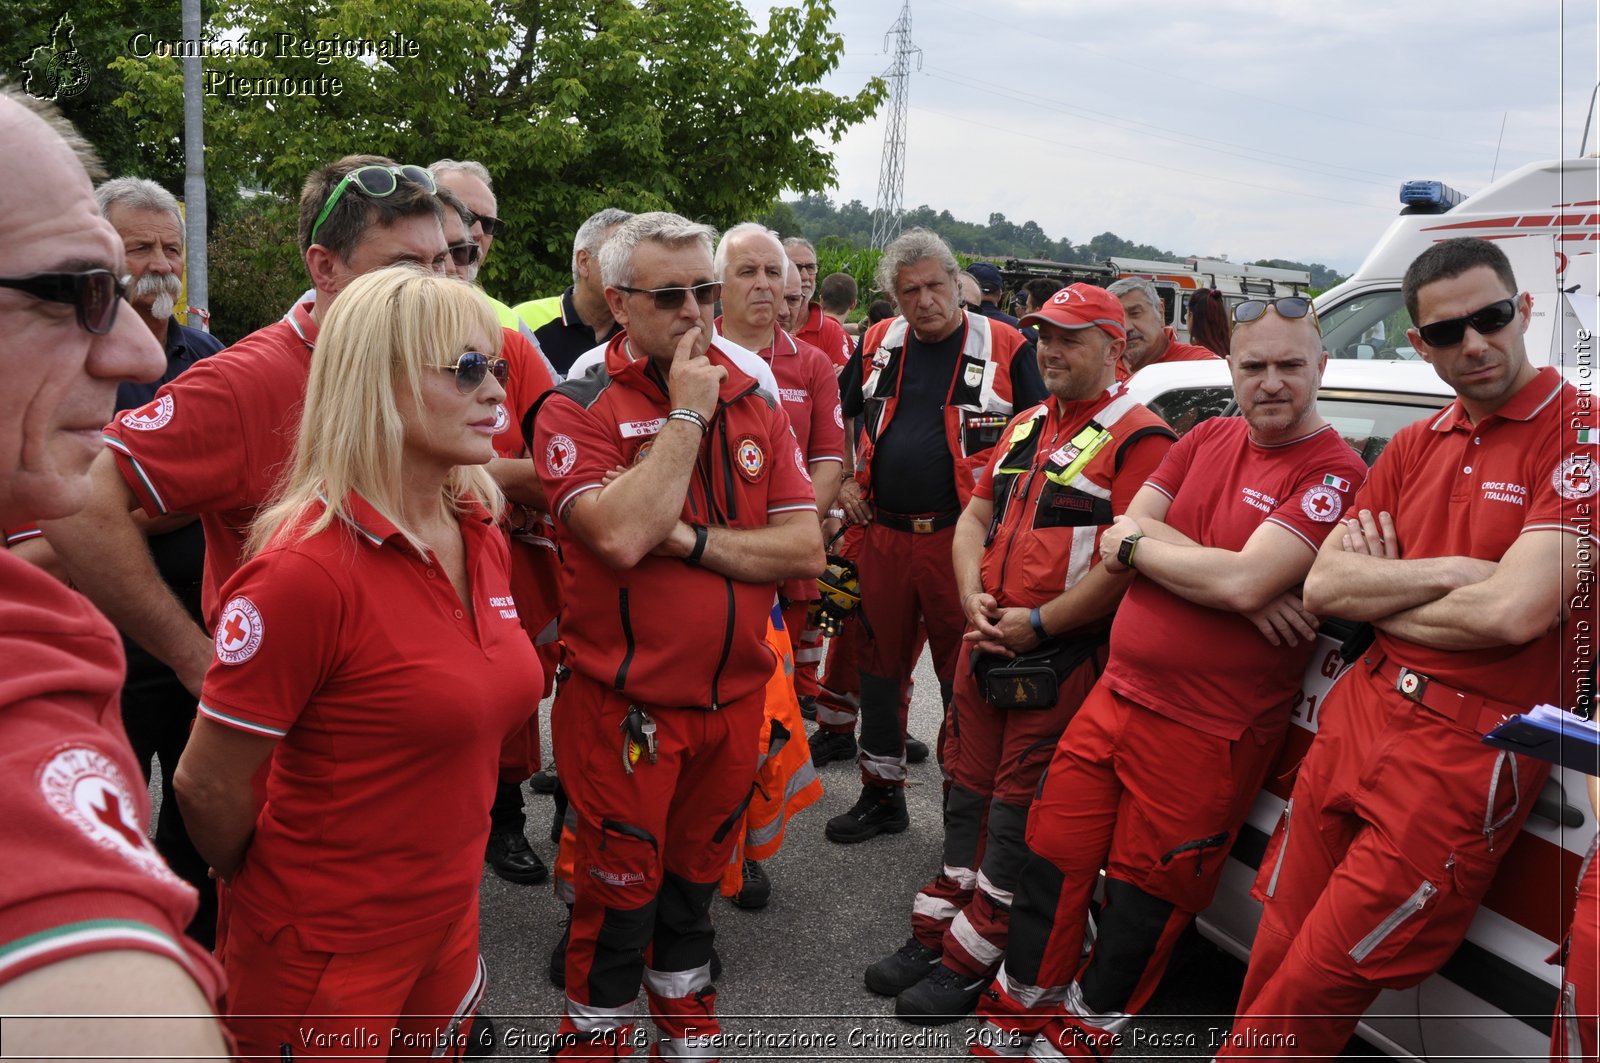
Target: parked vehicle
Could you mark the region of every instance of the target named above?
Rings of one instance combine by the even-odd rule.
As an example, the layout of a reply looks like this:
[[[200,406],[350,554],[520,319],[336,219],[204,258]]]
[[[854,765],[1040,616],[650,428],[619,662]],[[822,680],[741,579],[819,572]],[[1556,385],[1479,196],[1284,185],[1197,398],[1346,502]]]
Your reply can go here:
[[[1392,1056],[1421,1059],[1543,1059],[1546,1052],[1560,969],[1547,962],[1566,932],[1579,865],[1596,828],[1586,797],[1586,776],[1557,768],[1503,865],[1464,943],[1440,972],[1412,990],[1383,992],[1364,1019],[1360,1035]],[[1332,684],[1348,668],[1338,649],[1354,625],[1327,619],[1292,709],[1292,725],[1281,756],[1233,848],[1213,905],[1197,920],[1202,933],[1224,950],[1247,959],[1262,908],[1248,895],[1268,841],[1283,812],[1290,786],[1284,781],[1308,749],[1316,731],[1320,708]],[[1418,361],[1330,361],[1319,394],[1319,410],[1371,466],[1398,429],[1445,406],[1454,396],[1428,366]],[[1129,385],[1133,395],[1169,421],[1180,434],[1208,416],[1236,413],[1226,364],[1220,361],[1155,365],[1135,375]]]

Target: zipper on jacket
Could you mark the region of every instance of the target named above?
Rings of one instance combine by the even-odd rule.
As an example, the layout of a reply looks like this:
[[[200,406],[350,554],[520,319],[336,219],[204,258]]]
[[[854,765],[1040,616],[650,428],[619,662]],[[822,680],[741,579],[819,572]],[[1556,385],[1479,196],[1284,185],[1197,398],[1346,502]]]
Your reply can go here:
[[[1012,525],[1005,545],[998,579],[999,589],[1005,587],[1005,579],[1016,535],[1021,524],[1029,519],[1025,512],[1019,512],[1018,518]],[[1030,470],[1027,479],[1023,484],[1022,497],[1013,503],[1008,499],[1008,510],[1010,504],[1026,506],[1031,492],[1031,487],[1040,469],[1036,463]]]
[[[721,675],[730,656],[735,632],[735,593],[731,579],[724,577],[727,599],[725,635],[720,658],[713,674],[710,690],[710,708],[715,709],[719,708],[718,688]]]
[[[629,589],[623,585],[618,592],[619,617],[624,641],[625,653],[614,680],[614,690],[620,692],[624,690],[627,675],[636,649],[634,636],[631,627],[631,621],[629,609]]]
[[[1438,891],[1437,887],[1425,879],[1409,898],[1400,905],[1373,930],[1348,951],[1351,959],[1359,964],[1404,922],[1422,910]]]
[[[1195,877],[1200,878],[1203,872],[1203,858],[1206,851],[1226,844],[1230,832],[1224,831],[1207,837],[1186,842],[1170,850],[1161,856],[1160,863],[1164,866],[1168,864],[1177,856],[1191,852],[1195,853]]]
[[[1265,895],[1270,898],[1275,896],[1276,887],[1283,864],[1285,854],[1289,840],[1289,833],[1291,826],[1293,801],[1291,797],[1286,804],[1281,817],[1281,837],[1272,872],[1265,889]]]

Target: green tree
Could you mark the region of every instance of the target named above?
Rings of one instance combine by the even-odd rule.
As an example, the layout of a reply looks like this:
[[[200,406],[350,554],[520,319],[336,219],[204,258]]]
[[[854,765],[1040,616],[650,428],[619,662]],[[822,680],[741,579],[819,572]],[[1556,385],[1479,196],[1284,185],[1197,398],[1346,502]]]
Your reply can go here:
[[[834,12],[830,0],[799,0],[798,6],[775,8],[762,32],[737,0],[408,0],[403,5],[374,0],[216,0],[209,26],[233,28],[268,54],[208,58],[206,109],[209,183],[264,188],[292,200],[309,169],[350,152],[372,152],[423,164],[444,156],[481,160],[490,168],[508,233],[497,240],[482,280],[510,302],[560,290],[568,282],[571,236],[585,217],[604,206],[673,210],[720,226],[765,213],[783,188],[814,192],[834,183],[832,154],[812,141],[813,133],[834,139],[875,112],[886,91],[877,78],[852,97],[816,87],[838,64],[844,44],[829,28]],[[182,109],[178,60],[124,56],[112,65],[129,88],[117,101],[141,128],[176,129]],[[413,43],[391,56],[306,55],[304,43],[337,39]],[[280,95],[245,94],[267,78],[280,79]],[[299,51],[279,47],[281,33],[302,44]],[[301,91],[281,95],[285,78]]]

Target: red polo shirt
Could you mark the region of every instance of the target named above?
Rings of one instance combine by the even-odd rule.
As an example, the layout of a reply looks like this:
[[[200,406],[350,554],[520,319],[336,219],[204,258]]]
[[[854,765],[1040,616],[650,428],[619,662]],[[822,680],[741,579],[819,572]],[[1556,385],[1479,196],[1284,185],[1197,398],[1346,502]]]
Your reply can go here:
[[[795,338],[816,347],[829,357],[836,370],[841,368],[849,361],[854,349],[854,343],[838,322],[824,313],[820,304],[814,302],[809,304],[807,318],[802,327],[793,333]]]
[[[630,570],[618,571],[603,562],[565,527],[567,506],[581,493],[602,489],[603,479],[616,466],[632,466],[649,451],[670,410],[669,399],[648,359],[631,359],[621,334],[607,344],[604,371],[559,384],[540,408],[535,427],[535,458],[556,522],[562,550],[563,609],[559,622],[568,663],[576,671],[646,704],[709,707],[727,704],[765,685],[777,663],[766,644],[766,628],[777,585],[738,581],[680,559],[648,555]],[[727,370],[719,406],[704,437],[681,516],[687,522],[742,529],[766,526],[775,515],[816,510],[806,462],[782,408],[762,395],[756,382],[713,344],[706,357]]]
[[[1593,538],[1597,489],[1600,485],[1595,446],[1578,435],[1595,424],[1592,406],[1553,368],[1545,367],[1498,411],[1472,426],[1457,400],[1437,415],[1403,428],[1379,456],[1356,507],[1392,513],[1403,558],[1466,556],[1497,561],[1524,531],[1556,530]],[[1400,664],[1469,691],[1515,705],[1571,704],[1573,664],[1585,672],[1590,658],[1576,659],[1571,623],[1527,644],[1459,652],[1431,648],[1378,631],[1376,643]],[[1574,620],[1587,609],[1572,608]]]
[[[1156,364],[1191,361],[1201,361],[1217,359],[1218,355],[1207,347],[1177,341],[1175,330],[1168,325],[1164,330],[1168,345],[1162,355],[1142,368]],[[1115,368],[1118,380],[1125,381],[1134,374],[1127,369],[1124,359],[1119,359]]]
[[[1235,741],[1249,729],[1264,739],[1280,734],[1287,725],[1289,702],[1315,643],[1273,647],[1243,615],[1197,605],[1145,577],[1133,582],[1116,613],[1106,678],[1112,689],[1146,707],[1208,734]],[[1149,483],[1173,500],[1164,522],[1201,545],[1238,552],[1262,523],[1271,521],[1304,541],[1309,562],[1366,477],[1365,464],[1330,424],[1296,440],[1270,446],[1255,443],[1242,416],[1203,421],[1175,444]]]
[[[838,379],[824,351],[776,327],[774,343],[757,352],[771,367],[779,388],[779,397],[801,450],[809,463],[829,460],[842,462],[844,441],[842,409],[840,405]],[[718,317],[717,326],[721,332],[721,321]]]
[[[123,413],[105,427],[104,438],[116,455],[119,469],[138,501],[151,517],[171,512],[199,513],[207,541],[201,604],[209,626],[217,622],[220,588],[240,566],[244,542],[258,507],[268,499],[291,458],[298,431],[312,351],[318,330],[307,303],[297,303],[283,319],[254,333],[216,355],[203,359],[160,389],[152,403]]]
[[[205,680],[199,711],[214,722],[277,739],[253,841],[230,887],[234,905],[264,937],[292,925],[307,948],[333,952],[359,951],[398,942],[461,918],[477,895],[499,754],[506,735],[525,725],[542,689],[542,671],[510,597],[506,542],[482,508],[462,519],[472,611],[465,610],[449,579],[360,498],[352,497],[349,517],[291,546],[280,541],[244,565],[227,584],[214,661]]]
[[[124,662],[121,638],[89,601],[31,565],[0,550],[0,661],[0,780],[0,822],[4,823],[6,872],[0,876],[0,983],[79,955],[130,949],[154,953],[182,964],[214,1006],[221,992],[221,969],[183,933],[196,908],[196,893],[169,870],[145,834],[151,811],[147,788],[122,726],[120,697]]]

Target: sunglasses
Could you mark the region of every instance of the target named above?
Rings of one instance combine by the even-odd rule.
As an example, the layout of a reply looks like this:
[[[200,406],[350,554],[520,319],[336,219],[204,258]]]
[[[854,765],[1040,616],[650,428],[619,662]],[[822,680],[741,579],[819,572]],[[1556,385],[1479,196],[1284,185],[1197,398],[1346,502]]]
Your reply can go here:
[[[486,215],[474,213],[473,218],[477,223],[481,224],[484,232],[491,237],[498,237],[507,231],[507,224],[500,219]]]
[[[448,250],[456,266],[462,268],[470,267],[478,260],[480,249],[476,242],[466,241],[458,244],[449,245]]]
[[[616,289],[629,294],[646,294],[652,296],[656,308],[662,310],[677,310],[683,306],[688,296],[692,293],[696,302],[702,306],[714,304],[720,297],[722,286],[721,282],[709,282],[689,287],[665,287],[653,289],[641,289],[617,284]]]
[[[497,382],[504,386],[509,377],[509,362],[503,358],[493,357],[477,351],[467,351],[460,356],[454,365],[437,364],[432,367],[454,373],[458,392],[463,395],[471,395],[481,386],[487,376],[492,374]]]
[[[814,261],[809,263],[794,262],[794,267],[801,273],[817,273],[820,265]]]
[[[374,164],[359,167],[346,174],[327,199],[311,230],[310,243],[315,244],[318,231],[330,215],[348,187],[356,187],[370,198],[381,199],[393,194],[398,187],[399,180],[403,178],[426,189],[432,195],[438,191],[431,173],[424,168],[413,165],[390,166]]]
[[[1516,299],[1512,297],[1495,302],[1465,316],[1431,323],[1417,327],[1418,336],[1430,347],[1437,348],[1454,347],[1463,341],[1466,327],[1470,325],[1480,336],[1489,336],[1503,329],[1514,320],[1517,312]]]
[[[109,333],[114,326],[119,306],[132,278],[125,275],[120,277],[106,269],[98,268],[80,272],[41,272],[16,277],[0,278],[0,287],[18,290],[41,300],[75,306],[78,325],[92,334],[101,335]]]
[[[1267,300],[1254,299],[1241,302],[1234,308],[1232,318],[1235,327],[1255,321],[1263,317],[1269,307],[1275,309],[1280,317],[1293,320],[1309,317],[1320,335],[1320,325],[1312,300],[1298,295]]]

